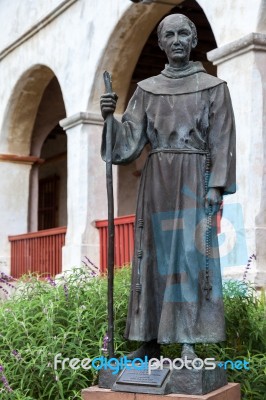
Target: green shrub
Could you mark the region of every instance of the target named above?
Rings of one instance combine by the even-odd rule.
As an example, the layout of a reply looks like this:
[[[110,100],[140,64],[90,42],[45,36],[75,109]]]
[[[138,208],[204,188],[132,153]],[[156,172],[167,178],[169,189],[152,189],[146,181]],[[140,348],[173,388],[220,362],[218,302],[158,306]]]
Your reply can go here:
[[[35,400],[39,399],[68,400],[80,399],[80,390],[95,383],[98,378],[93,370],[74,370],[70,368],[54,370],[54,355],[61,353],[61,358],[92,358],[101,355],[107,328],[106,301],[107,281],[105,277],[92,278],[88,269],[75,269],[71,275],[64,276],[55,282],[51,279],[44,281],[35,276],[28,277],[18,290],[18,294],[11,299],[0,304],[0,372],[0,398],[4,400]],[[227,325],[227,344],[197,346],[197,352],[200,357],[214,357],[220,360],[233,359],[245,359],[250,361],[250,371],[228,371],[229,379],[241,383],[244,400],[263,400],[266,392],[265,319],[265,296],[258,297],[254,289],[248,285],[231,281],[225,284],[225,306]],[[134,349],[139,344],[123,340],[130,284],[130,268],[124,268],[116,271],[115,278],[115,349],[118,356]],[[180,345],[163,346],[162,353],[165,356],[179,357],[180,353]]]
[[[224,361],[229,360],[246,360],[249,364],[249,370],[234,370],[228,369],[228,380],[232,382],[237,382],[241,384],[242,395],[242,399],[247,400],[266,400],[266,309],[265,292],[258,293],[252,285],[242,281],[235,281],[231,280],[224,283],[224,297],[225,313],[227,332],[227,342],[219,345],[199,345],[198,352],[200,356],[214,357],[218,360]]]
[[[75,269],[72,275],[62,278],[56,283],[50,279],[47,283],[33,276],[18,289],[18,295],[10,300],[3,303],[0,308],[0,363],[4,369],[4,375],[14,392],[1,392],[0,399],[25,399],[20,394],[16,398],[17,393],[27,394],[26,399],[79,399],[80,390],[94,383],[96,375],[93,371],[73,370],[69,368],[55,371],[53,363],[55,354],[62,353],[62,358],[92,358],[98,356],[103,346],[103,339],[107,330],[106,303],[106,279],[102,277],[91,279],[90,272],[85,269]],[[125,313],[129,284],[129,270],[117,272],[115,281],[116,297],[116,321],[117,325],[116,338],[116,347],[118,351],[122,346],[120,332],[125,320]]]

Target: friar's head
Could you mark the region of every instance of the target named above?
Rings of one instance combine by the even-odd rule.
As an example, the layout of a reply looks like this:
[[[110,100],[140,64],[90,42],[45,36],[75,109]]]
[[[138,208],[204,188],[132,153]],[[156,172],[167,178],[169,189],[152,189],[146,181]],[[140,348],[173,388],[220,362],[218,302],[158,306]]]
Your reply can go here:
[[[190,19],[185,16],[181,14],[173,14],[166,17],[162,20],[158,26],[157,30],[159,47],[165,52],[168,59],[169,65],[176,68],[182,67],[188,63],[190,55],[191,49],[196,47],[197,43],[197,32],[196,28],[194,24]]]

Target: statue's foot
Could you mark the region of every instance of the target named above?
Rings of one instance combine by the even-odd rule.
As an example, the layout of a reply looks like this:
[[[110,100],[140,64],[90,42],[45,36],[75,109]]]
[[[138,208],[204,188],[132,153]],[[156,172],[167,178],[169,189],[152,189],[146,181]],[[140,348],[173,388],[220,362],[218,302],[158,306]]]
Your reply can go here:
[[[184,361],[185,360],[185,356],[187,360],[192,361],[197,357],[196,353],[194,351],[194,345],[192,344],[183,344],[182,346],[181,357]]]
[[[159,359],[160,357],[160,344],[156,342],[158,341],[156,339],[148,342],[144,342],[138,349],[128,354],[127,357],[128,360],[132,360],[136,358],[140,358],[140,359],[144,360],[147,355],[148,359],[155,358]]]

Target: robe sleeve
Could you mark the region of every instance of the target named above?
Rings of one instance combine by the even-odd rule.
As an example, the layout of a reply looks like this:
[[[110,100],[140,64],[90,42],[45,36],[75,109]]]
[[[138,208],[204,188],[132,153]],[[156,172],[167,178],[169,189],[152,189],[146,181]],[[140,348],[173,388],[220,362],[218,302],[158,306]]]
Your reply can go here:
[[[132,97],[124,114],[123,113],[122,121],[120,122],[114,118],[113,123],[113,141],[112,164],[126,164],[131,162],[138,158],[145,145],[148,143],[148,138],[146,133],[147,121],[145,107],[145,92],[138,87]],[[106,126],[104,125],[102,141],[101,154],[104,161],[106,158]]]
[[[208,142],[211,160],[210,175],[208,186],[210,188],[222,188],[224,194],[231,194],[236,192],[236,165],[235,124],[233,111],[229,91],[225,82],[211,89],[210,104],[210,116],[209,135]]]

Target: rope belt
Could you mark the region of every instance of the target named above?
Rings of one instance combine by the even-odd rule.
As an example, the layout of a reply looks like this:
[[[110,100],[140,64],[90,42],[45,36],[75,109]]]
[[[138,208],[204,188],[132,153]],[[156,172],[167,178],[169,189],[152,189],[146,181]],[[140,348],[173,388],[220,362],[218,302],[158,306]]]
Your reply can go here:
[[[181,154],[185,153],[190,154],[197,154],[208,155],[209,153],[208,151],[197,149],[189,149],[183,148],[185,149],[181,149],[171,148],[173,149],[166,148],[168,149],[162,148],[156,148],[158,149],[151,150],[149,154],[149,156],[153,154],[159,153],[161,152],[166,153]]]

